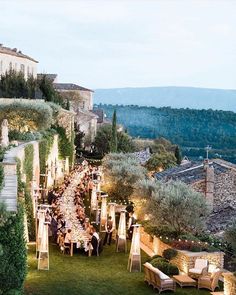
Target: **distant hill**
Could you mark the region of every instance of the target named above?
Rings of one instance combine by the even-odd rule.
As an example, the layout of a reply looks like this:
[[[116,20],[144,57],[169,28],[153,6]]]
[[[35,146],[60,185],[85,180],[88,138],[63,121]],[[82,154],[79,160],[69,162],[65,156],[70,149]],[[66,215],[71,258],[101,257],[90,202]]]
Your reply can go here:
[[[176,109],[168,107],[157,108],[153,107],[125,106],[116,106],[108,104],[110,105],[95,105],[95,107],[102,108],[107,115],[111,120],[114,109],[117,111],[117,122],[123,125],[131,136],[152,139],[159,137],[164,137],[176,144],[180,145],[185,155],[193,157],[205,156],[204,148],[208,145],[212,146],[212,150],[211,152],[213,157],[221,157],[232,162],[236,162],[236,113],[229,111],[197,110],[195,109]]]
[[[103,89],[99,89],[95,90],[94,99],[94,103],[110,104],[147,106],[164,107],[169,106],[173,108],[207,109],[220,110],[236,111],[236,90],[213,89],[188,87],[171,87],[157,87],[135,88],[125,88]]]

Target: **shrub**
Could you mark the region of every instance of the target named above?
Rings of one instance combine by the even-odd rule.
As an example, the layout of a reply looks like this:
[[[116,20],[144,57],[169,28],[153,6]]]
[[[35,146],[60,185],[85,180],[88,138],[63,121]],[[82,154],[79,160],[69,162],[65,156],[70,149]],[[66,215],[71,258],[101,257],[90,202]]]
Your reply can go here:
[[[10,130],[9,133],[9,140],[14,140],[29,141],[40,140],[42,137],[41,133],[37,132],[21,132],[17,130]]]
[[[155,255],[151,257],[150,257],[145,261],[150,262],[153,260],[158,258],[162,258],[163,257],[159,255]]]
[[[236,253],[236,219],[231,226],[225,231],[225,236],[224,234],[225,239],[231,246],[235,253]]]
[[[150,262],[153,266],[157,268],[161,271],[167,275],[177,275],[179,274],[179,270],[177,266],[168,262],[165,258],[156,258]]]
[[[165,249],[163,252],[163,257],[169,261],[175,257],[176,257],[178,253],[175,249],[169,248],[170,249]]]

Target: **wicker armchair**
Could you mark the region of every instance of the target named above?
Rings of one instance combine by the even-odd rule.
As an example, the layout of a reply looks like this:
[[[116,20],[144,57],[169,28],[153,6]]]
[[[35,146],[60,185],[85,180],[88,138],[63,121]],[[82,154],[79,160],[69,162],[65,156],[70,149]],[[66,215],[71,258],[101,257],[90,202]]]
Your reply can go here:
[[[194,268],[190,269],[189,268],[189,273],[188,273],[190,277],[197,278],[198,278],[203,275],[206,275],[207,274],[208,262],[206,259],[198,259],[200,258],[196,259]]]
[[[217,271],[213,272],[211,276],[203,276],[198,279],[198,289],[203,288],[205,288],[214,292],[217,287],[219,288],[218,281],[219,283],[219,278],[222,273],[222,272],[219,268]]]

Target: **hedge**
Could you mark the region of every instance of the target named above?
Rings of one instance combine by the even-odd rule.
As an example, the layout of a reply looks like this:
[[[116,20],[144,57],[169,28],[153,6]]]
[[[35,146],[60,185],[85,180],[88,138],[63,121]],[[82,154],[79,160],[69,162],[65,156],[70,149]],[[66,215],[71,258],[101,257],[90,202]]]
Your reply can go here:
[[[1,218],[0,229],[0,288],[0,294],[13,294],[18,292],[23,289],[23,285],[25,277],[26,277],[27,265],[26,261],[27,257],[26,250],[26,244],[24,238],[24,210],[23,205],[19,202],[17,214],[11,214],[6,211],[6,207],[2,204],[0,204],[0,214]]]
[[[49,105],[44,102],[39,101],[21,100],[8,100],[0,99],[0,123],[4,119],[8,119],[9,129],[11,130],[26,131],[26,129],[31,131],[40,130],[44,130],[50,127],[52,122],[52,113],[53,113],[52,109]]]

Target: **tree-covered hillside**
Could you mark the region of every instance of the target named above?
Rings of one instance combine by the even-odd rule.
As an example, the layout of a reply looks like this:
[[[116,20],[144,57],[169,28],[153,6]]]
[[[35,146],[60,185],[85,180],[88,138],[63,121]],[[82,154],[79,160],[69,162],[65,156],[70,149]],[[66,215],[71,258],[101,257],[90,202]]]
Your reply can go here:
[[[117,103],[125,105],[130,105],[135,104],[141,106],[145,106],[164,107],[169,106],[173,108],[209,109],[210,108],[215,110],[236,111],[236,90],[207,88],[187,87],[182,87],[171,86],[167,87],[147,87],[125,88],[100,89],[96,89],[94,95],[94,103],[111,104],[115,104]]]
[[[149,138],[153,139],[161,136],[167,138],[172,142],[181,146],[187,155],[194,156],[204,156],[204,148],[207,145],[213,146],[214,152],[222,155],[225,159],[233,161],[236,156],[236,113],[227,111],[200,110],[188,109],[173,109],[169,107],[158,108],[152,107],[126,106],[102,105],[98,105],[99,108],[103,108],[108,118],[111,118],[115,108],[117,111],[117,122],[122,124],[128,131],[130,135],[134,137]]]

